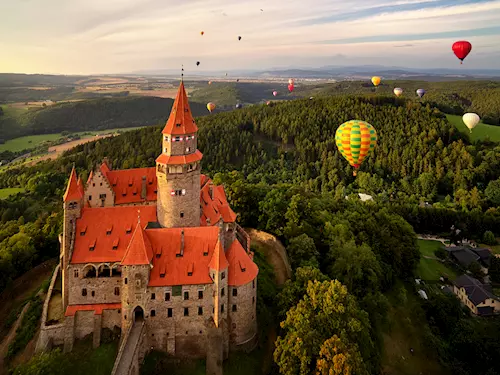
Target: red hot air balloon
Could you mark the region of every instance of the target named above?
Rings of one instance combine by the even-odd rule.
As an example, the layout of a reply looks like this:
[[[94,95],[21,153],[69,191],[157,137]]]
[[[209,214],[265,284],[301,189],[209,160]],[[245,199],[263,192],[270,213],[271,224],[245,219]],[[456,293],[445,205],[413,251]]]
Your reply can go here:
[[[293,84],[289,84],[288,87],[289,92],[291,93],[294,89],[294,85]]]
[[[457,41],[452,45],[452,49],[457,58],[461,59],[461,63],[462,65],[463,61],[467,56],[470,52],[472,48],[472,44],[467,41]]]

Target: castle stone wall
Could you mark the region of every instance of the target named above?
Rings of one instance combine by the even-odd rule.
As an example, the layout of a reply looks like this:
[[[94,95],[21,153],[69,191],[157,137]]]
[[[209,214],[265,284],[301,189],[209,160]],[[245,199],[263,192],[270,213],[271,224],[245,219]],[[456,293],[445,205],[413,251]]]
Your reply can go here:
[[[114,310],[103,310],[102,315],[102,328],[108,328],[112,330],[115,326],[121,328],[121,311],[117,309],[112,309]]]
[[[94,332],[94,311],[77,311],[75,315],[75,321],[74,334],[76,339],[81,339],[90,334]]]
[[[112,277],[98,277],[84,278],[85,265],[70,265],[68,272],[69,278],[69,286],[70,290],[69,297],[69,305],[80,304],[90,304],[113,303],[117,303],[121,302],[122,282],[122,278],[118,276]],[[115,296],[115,287],[119,288],[119,295]],[[78,269],[79,276],[75,277],[74,269]],[[87,292],[86,296],[81,295],[84,288]],[[98,264],[93,265],[98,269]],[[92,292],[94,292],[94,296],[92,296]]]
[[[257,332],[256,307],[256,302],[257,298],[256,294],[257,288],[257,281],[255,278],[255,289],[253,282],[237,287],[230,287],[229,302],[229,310],[230,336],[231,343],[236,345],[243,344],[253,338]],[[233,296],[233,289],[237,289],[237,296]],[[235,312],[232,308],[234,304],[237,307]]]
[[[199,201],[200,191],[200,169],[189,172],[185,172],[181,174],[171,174],[157,173],[158,194],[157,197],[157,213],[159,223],[164,227],[195,227],[200,225],[200,205]],[[185,188],[186,194],[183,196],[171,195],[171,190],[181,190]]]
[[[114,193],[106,178],[102,174],[98,169],[93,175],[91,179],[86,186],[85,191],[84,198],[84,202],[88,203],[92,207],[109,207],[114,206]],[[105,197],[103,200],[99,197],[105,193]]]
[[[183,155],[192,153],[196,151],[197,147],[197,134],[191,134],[188,136],[191,137],[194,135],[194,139],[189,139],[191,140],[186,141],[186,135],[178,135],[184,139],[181,141],[177,141],[171,142],[165,140],[165,135],[163,135],[162,148],[162,152],[163,152],[169,155]],[[169,135],[167,136],[175,139],[176,135]],[[189,148],[189,150],[186,149]]]

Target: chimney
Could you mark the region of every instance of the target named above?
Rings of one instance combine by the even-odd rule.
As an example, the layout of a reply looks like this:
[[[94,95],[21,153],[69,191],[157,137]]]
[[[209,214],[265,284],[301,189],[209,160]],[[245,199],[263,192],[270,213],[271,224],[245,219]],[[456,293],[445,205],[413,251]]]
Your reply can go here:
[[[218,234],[219,240],[223,248],[226,250],[225,245],[225,240],[224,242],[225,237],[224,232],[224,223],[222,219],[220,219],[218,223],[219,228],[219,232]]]
[[[213,184],[210,184],[209,187],[209,195],[211,200],[213,200]]]
[[[144,199],[145,201],[147,194],[147,189],[146,176],[142,176],[142,184],[141,195],[141,199]]]
[[[183,256],[184,250],[184,229],[182,229],[181,232],[181,241],[180,256]]]

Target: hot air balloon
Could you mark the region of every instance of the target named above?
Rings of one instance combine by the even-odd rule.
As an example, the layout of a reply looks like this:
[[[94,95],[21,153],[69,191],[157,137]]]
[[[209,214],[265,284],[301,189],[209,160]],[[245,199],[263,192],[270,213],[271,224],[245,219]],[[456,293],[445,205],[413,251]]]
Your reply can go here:
[[[289,92],[291,93],[294,89],[294,85],[293,84],[289,84],[288,87]]]
[[[227,74],[229,73],[225,73],[225,76],[229,75]]]
[[[237,109],[241,109],[242,108],[242,104],[238,103],[237,102],[236,107]]]
[[[314,98],[312,97],[308,98],[311,100]]]
[[[200,35],[201,33],[202,37],[204,35],[204,31],[201,31]]]
[[[452,45],[452,49],[457,58],[461,60],[462,65],[463,61],[471,51],[472,47],[471,43],[467,41],[457,41]]]
[[[239,82],[239,79],[237,79],[236,82]]]
[[[472,133],[472,129],[477,126],[477,125],[480,121],[480,117],[475,113],[465,113],[462,118],[465,125],[469,128],[470,132],[471,133]]]
[[[238,37],[239,42],[242,38],[241,36],[238,36]]]
[[[288,82],[290,85],[294,85],[294,79],[292,78],[291,77],[288,81]]]
[[[207,104],[207,109],[208,109],[210,113],[216,108],[216,105],[213,103],[211,102]]]
[[[377,134],[375,128],[370,124],[364,121],[358,120],[351,120],[340,125],[336,132],[335,138],[337,147],[342,155],[354,169],[353,176],[356,176],[358,170],[362,162],[375,147],[377,142]]]
[[[198,62],[197,60],[196,65],[199,66],[200,64],[199,60]]]
[[[417,90],[416,91],[417,95],[421,98],[425,95],[426,91],[423,89],[419,89]]]
[[[395,88],[393,91],[396,96],[398,97],[402,95],[403,91],[403,89],[401,88]]]
[[[381,80],[381,78],[377,76],[373,76],[371,79],[371,81],[374,86],[378,86],[380,84]]]
[[[211,85],[212,83],[212,81],[209,81],[208,84]]]
[[[275,98],[278,94],[278,92],[277,91],[273,91],[273,96],[275,96]]]
[[[270,106],[271,105],[271,101],[267,101],[266,104],[266,105]]]

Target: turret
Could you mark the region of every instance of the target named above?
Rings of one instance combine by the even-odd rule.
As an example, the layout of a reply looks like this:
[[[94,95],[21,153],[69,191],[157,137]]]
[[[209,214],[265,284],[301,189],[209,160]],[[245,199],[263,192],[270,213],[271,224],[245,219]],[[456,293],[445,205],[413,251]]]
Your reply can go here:
[[[222,225],[219,225],[219,237],[209,264],[209,273],[214,283],[213,286],[213,304],[214,308],[213,315],[213,319],[216,327],[220,327],[221,321],[227,319],[228,297],[228,268],[229,264],[226,257],[224,249],[224,237]]]
[[[63,207],[64,211],[63,224],[63,234],[61,240],[61,245],[60,260],[63,285],[63,307],[65,311],[68,304],[69,282],[68,268],[70,263],[74,244],[76,220],[81,217],[81,213],[83,205],[83,184],[81,180],[77,178],[75,168],[73,167],[63,199]]]
[[[170,116],[162,132],[162,152],[156,160],[156,169],[158,186],[157,203],[157,215],[160,225],[164,227],[196,227],[200,225],[200,209],[199,205],[200,189],[200,175],[202,154],[197,148],[197,133],[198,129],[192,116],[183,82],[181,82]]]

